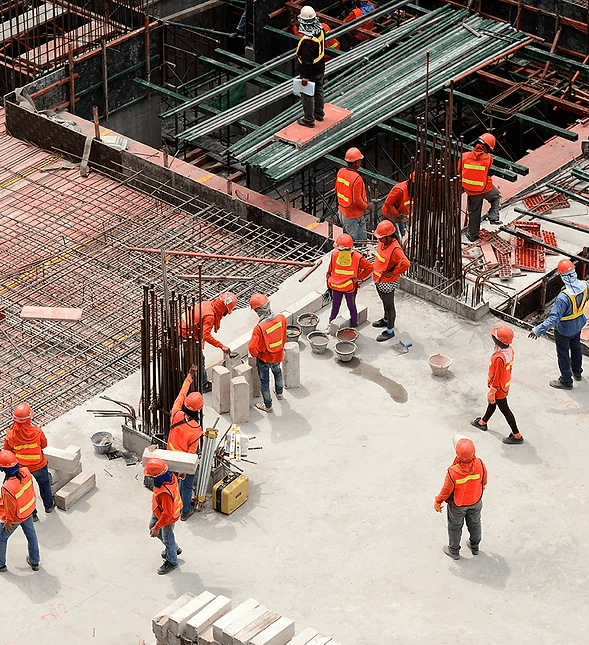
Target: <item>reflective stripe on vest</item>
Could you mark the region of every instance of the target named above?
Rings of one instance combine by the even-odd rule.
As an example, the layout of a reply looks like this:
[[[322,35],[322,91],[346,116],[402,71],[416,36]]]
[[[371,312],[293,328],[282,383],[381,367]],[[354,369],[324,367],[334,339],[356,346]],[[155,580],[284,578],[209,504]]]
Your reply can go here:
[[[264,344],[269,352],[274,353],[279,352],[283,345],[283,329],[286,325],[286,319],[279,313],[274,320],[258,323],[263,333]]]
[[[455,483],[458,484],[463,484],[470,480],[475,480],[480,478],[480,474],[478,473],[473,475],[469,475],[463,478],[459,479],[457,479]]]
[[[346,292],[353,292],[355,289],[354,279],[346,279],[347,275],[355,279],[358,275],[360,260],[360,254],[351,250],[335,250],[332,255],[333,274],[328,278],[328,287],[337,291]]]
[[[265,330],[265,333],[269,335],[276,330],[281,328],[282,324],[279,320],[277,323]],[[282,345],[282,339],[279,340],[268,344],[268,348],[271,349],[279,346]]]
[[[582,315],[584,311],[585,305],[587,301],[588,295],[587,284],[583,291],[579,294],[571,295],[565,291],[564,292],[569,298],[571,302],[572,313],[568,315],[561,318],[561,321],[570,320],[576,319]],[[577,296],[581,296],[581,301],[579,305],[577,305]]]
[[[350,197],[347,196],[338,191],[337,190],[337,195],[338,199],[342,199],[343,200],[348,204],[351,202]],[[338,176],[337,179],[337,183],[341,183],[345,185],[345,186],[349,188],[350,184],[350,182],[349,182],[343,178]]]
[[[29,499],[29,496],[27,496],[27,500],[24,506],[17,508],[17,512],[20,516],[33,505],[35,504],[35,498]],[[32,486],[32,480],[30,480],[14,495],[17,500]]]
[[[469,188],[476,192],[483,192],[487,185],[488,177],[488,173],[492,163],[492,157],[485,153],[480,155],[471,151],[463,155],[462,162],[461,182],[464,188]]]
[[[17,460],[32,461],[41,461],[42,459],[40,448],[38,443],[33,443],[29,444],[22,444],[14,447],[14,453]],[[17,451],[34,449],[36,448],[39,449],[36,454],[24,453]]]
[[[11,495],[15,498],[16,502],[15,514],[19,522],[28,518],[34,510],[35,506],[36,498],[31,475],[27,468],[22,468],[21,473],[25,475],[22,480],[17,477],[12,477],[5,481],[3,488]]]
[[[298,60],[302,65],[303,61],[299,58],[299,49],[304,40],[311,40],[319,44],[319,48],[317,57],[313,60],[313,64],[315,64],[321,60],[324,56],[325,42],[325,34],[322,28],[321,34],[317,37],[310,37],[304,36],[299,42],[297,47],[296,56]]]

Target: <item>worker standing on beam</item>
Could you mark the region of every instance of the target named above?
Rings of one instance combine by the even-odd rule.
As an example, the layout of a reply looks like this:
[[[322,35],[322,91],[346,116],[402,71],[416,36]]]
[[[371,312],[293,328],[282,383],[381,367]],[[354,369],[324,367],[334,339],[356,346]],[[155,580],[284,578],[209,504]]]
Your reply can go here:
[[[167,449],[170,450],[196,454],[203,431],[199,421],[199,416],[204,404],[202,394],[198,392],[187,393],[193,382],[194,375],[197,370],[197,366],[192,366],[174,403],[171,412],[171,423],[168,436]],[[182,511],[180,519],[185,522],[195,511],[192,505],[194,474],[179,475],[179,490],[182,502]]]
[[[274,315],[268,298],[262,294],[256,293],[251,296],[250,303],[251,308],[257,313],[259,320],[253,331],[248,347],[250,355],[256,359],[256,364],[260,381],[260,390],[264,401],[257,403],[255,407],[260,410],[269,413],[273,412],[270,390],[270,370],[274,374],[275,392],[278,400],[282,400],[284,387],[281,364],[284,359],[284,348],[286,341],[286,319],[283,314]]]
[[[535,327],[529,334],[530,338],[536,339],[554,326],[554,333],[560,377],[548,383],[553,388],[569,390],[573,388],[573,380],[582,381],[582,349],[580,339],[580,334],[586,322],[586,317],[583,312],[588,300],[588,289],[589,283],[578,279],[574,265],[570,259],[563,259],[558,264],[558,272],[564,284],[564,288],[558,295],[546,320]]]
[[[313,95],[301,90],[301,98],[305,115],[297,121],[300,125],[311,128],[315,126],[315,121],[323,121],[325,116],[324,109],[324,93],[325,51],[325,33],[321,23],[317,18],[315,10],[309,6],[303,6],[298,19],[299,25],[298,29],[302,35],[296,51],[297,71],[303,87],[307,87],[309,82],[314,83]]]
[[[460,559],[460,545],[463,526],[465,519],[469,533],[469,541],[468,545],[473,555],[478,555],[482,535],[481,522],[482,498],[483,492],[487,483],[487,470],[482,460],[475,456],[475,445],[469,438],[460,438],[455,444],[456,457],[447,471],[443,487],[434,501],[434,509],[438,512],[442,512],[442,503],[447,501],[447,512],[449,545],[443,547],[443,552],[454,560]]]
[[[0,452],[0,469],[5,475],[4,482],[0,490],[0,572],[7,572],[6,555],[7,541],[12,534],[20,525],[26,537],[28,546],[28,554],[26,561],[34,572],[38,570],[40,558],[38,542],[33,522],[33,514],[35,510],[36,498],[31,475],[27,468],[19,465],[17,458],[11,451],[4,450]]]
[[[25,466],[35,479],[39,487],[39,492],[47,514],[51,513],[55,507],[48,470],[47,461],[42,450],[47,446],[47,439],[42,429],[31,424],[31,419],[33,415],[33,411],[27,403],[21,403],[16,406],[13,412],[13,424],[7,431],[4,441],[3,449],[13,452],[20,466]],[[38,521],[38,515],[35,507],[33,514],[33,521]]]
[[[501,198],[499,191],[493,184],[492,178],[489,174],[493,162],[493,158],[490,153],[494,150],[496,140],[494,136],[489,133],[483,133],[472,150],[463,154],[459,164],[463,189],[467,194],[468,224],[466,236],[470,242],[477,242],[480,229],[483,200],[486,199],[490,204],[490,209],[488,215],[490,224],[501,224],[499,214]]]
[[[342,299],[345,295],[351,319],[351,326],[356,328],[358,324],[357,317],[356,296],[361,282],[369,276],[372,271],[372,264],[360,252],[353,250],[353,238],[346,233],[339,235],[335,243],[327,273],[327,287],[332,290],[333,298],[332,309],[329,318],[330,323],[338,316]]]
[[[194,337],[198,338],[200,319],[202,315],[202,362],[201,366],[202,374],[202,393],[209,393],[212,389],[212,384],[208,381],[205,364],[204,347],[206,343],[221,349],[224,354],[229,354],[231,350],[211,334],[219,330],[222,318],[231,313],[237,304],[237,296],[231,292],[224,292],[212,301],[202,301],[196,308],[194,312],[190,311],[182,316],[180,327],[180,332],[183,338],[187,338],[191,332]],[[192,321],[194,325],[191,331],[190,328]]]
[[[396,312],[394,298],[396,286],[399,276],[405,272],[411,266],[395,236],[395,227],[392,222],[385,220],[380,222],[374,232],[378,241],[373,268],[373,278],[377,292],[383,304],[384,312],[383,318],[372,323],[373,327],[386,329],[375,339],[379,342],[384,342],[394,337],[394,327],[396,319]]]
[[[356,243],[366,241],[366,211],[368,207],[368,203],[365,184],[363,179],[357,172],[361,165],[364,157],[358,148],[353,147],[347,150],[345,157],[348,166],[340,169],[336,175],[335,190],[337,199],[341,225],[345,233],[349,234]]]
[[[394,186],[389,193],[382,207],[382,213],[383,217],[395,223],[396,232],[399,243],[403,244],[403,239],[408,228],[408,224],[413,211],[414,193],[414,184],[415,174],[413,171],[407,180],[400,182]]]

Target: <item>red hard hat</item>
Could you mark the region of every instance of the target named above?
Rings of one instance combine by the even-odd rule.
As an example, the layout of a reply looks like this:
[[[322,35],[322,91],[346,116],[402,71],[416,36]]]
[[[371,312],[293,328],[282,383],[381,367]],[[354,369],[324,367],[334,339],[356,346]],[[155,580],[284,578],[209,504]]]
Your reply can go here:
[[[224,292],[219,294],[218,298],[226,307],[229,313],[231,313],[235,307],[237,303],[237,297],[234,293],[230,292]]]
[[[394,235],[395,231],[395,226],[391,221],[387,220],[382,220],[377,226],[373,234],[379,239],[383,237],[388,236]]]
[[[460,460],[465,462],[472,460],[475,456],[475,446],[472,440],[465,438],[461,438],[456,444],[455,448],[456,454]]]
[[[514,331],[510,327],[506,326],[500,326],[492,329],[491,335],[496,338],[503,343],[509,345],[513,342],[514,336]]]
[[[16,457],[11,451],[7,450],[2,450],[0,453],[0,468],[9,468],[14,466],[18,464]]]
[[[151,458],[147,460],[144,470],[144,475],[152,477],[156,477],[160,476],[164,474],[168,471],[168,466],[165,461],[159,458]]]
[[[570,259],[562,259],[558,264],[558,273],[561,275],[568,273],[571,271],[575,271],[575,266]]]
[[[268,302],[268,298],[264,295],[259,293],[254,293],[250,299],[250,307],[254,310],[262,306]]]
[[[32,411],[30,407],[27,403],[21,403],[16,406],[13,413],[13,420],[18,423],[22,423],[26,421],[31,419],[32,415]]]
[[[479,137],[478,141],[482,142],[487,145],[487,147],[491,150],[489,151],[493,151],[496,144],[496,139],[492,134],[488,133],[484,133]]]
[[[353,147],[349,149],[348,149],[345,156],[345,161],[348,162],[354,162],[360,160],[364,158],[362,154],[358,148]]]
[[[199,392],[193,392],[188,395],[185,399],[184,404],[186,408],[194,412],[196,412],[202,409],[204,404],[203,395]]]
[[[343,234],[339,235],[335,242],[336,245],[339,246],[347,248],[352,248],[354,244],[353,239],[349,234]]]

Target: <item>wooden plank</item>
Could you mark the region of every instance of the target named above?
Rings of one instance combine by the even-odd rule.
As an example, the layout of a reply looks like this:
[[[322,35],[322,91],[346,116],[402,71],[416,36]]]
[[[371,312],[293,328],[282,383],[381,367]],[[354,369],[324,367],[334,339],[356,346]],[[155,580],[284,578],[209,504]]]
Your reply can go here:
[[[82,316],[83,308],[43,307],[24,306],[21,311],[20,315],[21,319],[68,321],[80,321]]]

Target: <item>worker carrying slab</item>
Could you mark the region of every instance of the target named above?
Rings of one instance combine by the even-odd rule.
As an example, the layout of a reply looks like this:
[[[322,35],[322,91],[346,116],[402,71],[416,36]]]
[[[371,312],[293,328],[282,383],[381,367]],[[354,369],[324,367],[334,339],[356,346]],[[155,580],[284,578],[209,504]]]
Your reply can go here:
[[[33,522],[33,514],[35,510],[36,498],[31,474],[27,468],[20,465],[14,453],[8,450],[1,450],[0,455],[0,470],[4,473],[5,478],[0,491],[0,572],[7,572],[6,558],[7,541],[17,528],[21,527],[27,540],[28,548],[27,564],[36,572],[39,568],[40,557],[38,542]]]
[[[349,234],[356,243],[366,241],[366,227],[367,217],[366,212],[369,205],[364,181],[358,172],[364,158],[359,148],[351,147],[345,154],[346,167],[340,169],[336,175],[335,188],[341,225],[345,233]]]
[[[197,367],[193,365],[190,370],[174,403],[171,412],[171,423],[168,436],[167,450],[178,451],[196,454],[203,431],[199,421],[200,413],[203,408],[204,402],[201,392],[194,392],[187,394],[193,382]],[[186,521],[195,511],[192,502],[193,494],[194,474],[179,475],[179,489],[182,505],[181,520]]]
[[[496,144],[496,138],[491,133],[484,133],[480,137],[471,151],[463,153],[458,170],[461,174],[462,189],[467,193],[468,227],[465,235],[470,242],[477,242],[480,229],[483,200],[487,200],[490,204],[490,209],[488,215],[490,224],[501,224],[499,214],[501,198],[500,192],[493,184],[492,178],[489,174],[493,161],[491,154]]]
[[[200,320],[202,315],[202,339],[203,343],[202,362],[202,393],[209,393],[212,389],[212,384],[207,377],[204,353],[204,347],[206,343],[221,349],[224,354],[229,354],[231,350],[212,335],[213,331],[218,332],[223,318],[232,313],[237,303],[237,296],[231,292],[224,292],[212,301],[203,301],[196,307],[194,313],[191,309],[186,313],[182,314],[180,325],[180,333],[183,338],[187,338],[192,332],[193,338],[198,338]]]
[[[34,413],[29,404],[24,402],[17,405],[13,412],[13,424],[7,431],[4,441],[3,449],[13,452],[20,466],[25,466],[35,479],[39,487],[39,492],[47,514],[51,513],[55,507],[48,470],[47,461],[42,450],[47,447],[47,440],[42,428],[30,424]],[[35,507],[33,514],[33,521],[38,521],[38,514]]]
[[[413,211],[415,174],[413,171],[407,180],[400,182],[392,187],[382,207],[382,213],[383,217],[395,223],[396,232],[398,241],[402,244]]]
[[[568,259],[563,259],[558,264],[558,272],[564,284],[564,288],[558,295],[546,320],[537,326],[529,333],[529,337],[535,339],[554,327],[554,335],[560,375],[558,379],[552,380],[548,383],[553,388],[569,390],[573,388],[573,380],[582,381],[582,350],[580,338],[581,332],[586,323],[586,317],[583,312],[588,299],[588,282],[578,279],[574,264]]]
[[[455,443],[456,456],[452,464],[448,469],[442,489],[434,501],[434,509],[441,514],[443,501],[447,503],[447,513],[449,545],[443,547],[443,552],[454,560],[460,559],[460,545],[463,526],[465,519],[469,533],[469,540],[468,545],[473,555],[478,555],[482,534],[481,523],[482,499],[483,492],[487,483],[487,470],[482,460],[475,456],[475,446],[471,439],[465,438],[459,438]]]
[[[351,236],[344,233],[336,239],[327,272],[327,287],[332,290],[333,298],[332,309],[329,318],[330,324],[338,315],[342,300],[345,296],[351,319],[351,326],[356,328],[358,324],[357,316],[356,297],[361,282],[369,276],[373,268],[372,264],[359,252],[353,249],[353,240]]]
[[[274,373],[275,391],[278,400],[282,400],[284,387],[281,365],[284,359],[284,349],[286,341],[286,332],[287,322],[283,314],[273,314],[269,300],[264,294],[256,293],[250,297],[250,308],[255,311],[259,318],[259,322],[254,328],[248,347],[249,354],[256,359],[256,365],[260,381],[260,389],[263,401],[256,404],[256,408],[267,413],[273,412],[270,390],[270,372]]]
[[[323,121],[325,116],[324,107],[325,42],[325,32],[321,23],[317,18],[315,10],[309,6],[303,6],[298,18],[298,29],[302,36],[296,51],[297,73],[304,88],[310,82],[314,83],[314,90],[312,95],[301,91],[301,98],[303,106],[304,116],[297,121],[300,125],[311,128],[315,126],[315,121]]]

